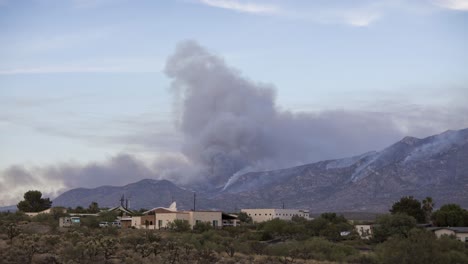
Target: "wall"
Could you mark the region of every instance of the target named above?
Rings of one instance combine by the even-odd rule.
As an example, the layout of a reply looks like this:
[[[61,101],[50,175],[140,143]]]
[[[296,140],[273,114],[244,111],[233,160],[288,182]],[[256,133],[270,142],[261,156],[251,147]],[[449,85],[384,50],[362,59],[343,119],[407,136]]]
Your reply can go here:
[[[197,222],[198,221],[204,222],[208,222],[212,225],[213,225],[213,221],[216,221],[215,224],[213,227],[217,228],[222,227],[222,213],[219,211],[190,211],[188,212],[190,216],[189,223],[190,224],[192,228]]]
[[[154,216],[156,216],[156,228],[159,229],[167,228],[169,223],[172,222],[177,219],[180,220],[184,220],[189,221],[189,213],[175,212],[173,213],[158,213]],[[161,222],[161,226],[160,224]]]
[[[372,226],[370,225],[355,225],[355,229],[358,233],[361,238],[364,239],[370,239],[372,236]]]
[[[242,209],[241,212],[244,212],[251,217],[254,222],[262,222],[271,220],[275,218],[278,218],[282,220],[291,220],[293,216],[298,216],[303,217],[307,219],[309,219],[309,215],[308,211],[304,210],[294,209]]]

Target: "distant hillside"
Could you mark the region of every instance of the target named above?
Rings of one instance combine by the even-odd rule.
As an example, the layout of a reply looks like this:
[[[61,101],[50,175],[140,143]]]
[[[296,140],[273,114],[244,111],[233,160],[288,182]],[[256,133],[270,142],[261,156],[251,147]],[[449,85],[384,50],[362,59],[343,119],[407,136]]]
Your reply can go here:
[[[287,208],[307,208],[315,212],[333,211],[354,212],[386,212],[393,202],[405,195],[412,195],[420,199],[431,195],[439,206],[445,203],[456,203],[468,208],[468,129],[456,131],[450,131],[422,139],[407,137],[379,152],[371,152],[351,158],[324,161],[286,169],[263,172],[252,172],[229,179],[223,190],[211,193],[205,193],[199,188],[197,195],[197,208],[218,208],[230,211],[241,208],[266,207],[281,207],[283,202]],[[167,206],[173,197],[178,203],[180,208],[189,209],[193,207],[193,192],[179,187],[168,181],[144,180],[139,182],[120,187],[105,186],[93,189],[76,189],[66,192],[54,200],[54,205],[74,206],[78,205],[87,206],[91,201],[96,201],[103,206],[116,206],[122,194],[131,197],[132,208],[163,206]]]
[[[8,211],[12,212],[16,212],[17,210],[17,206],[15,205],[10,205],[12,206],[8,206],[0,207],[0,212],[8,212]]]
[[[380,212],[387,211],[391,204],[404,195],[412,195],[421,199],[427,196],[432,196],[439,205],[446,203],[457,203],[468,208],[468,129],[457,131],[450,131],[423,139],[407,137],[380,152],[371,152],[355,157],[345,159],[324,161],[288,169],[265,172],[248,173],[232,180],[215,198],[225,200],[237,199],[242,207],[258,207],[279,206],[284,202],[289,207],[304,207],[319,211],[357,211]]]
[[[68,191],[59,196],[53,200],[53,206],[60,206],[72,207],[81,206],[87,206],[94,201],[98,202],[101,207],[108,207],[119,206],[122,194],[129,198],[129,208],[136,209],[145,208],[149,209],[160,206],[169,206],[173,199],[178,202],[178,207],[182,209],[191,209],[193,206],[193,192],[178,187],[170,181],[164,180],[155,180],[147,179],[120,187],[114,186],[104,186],[92,189],[79,188]]]

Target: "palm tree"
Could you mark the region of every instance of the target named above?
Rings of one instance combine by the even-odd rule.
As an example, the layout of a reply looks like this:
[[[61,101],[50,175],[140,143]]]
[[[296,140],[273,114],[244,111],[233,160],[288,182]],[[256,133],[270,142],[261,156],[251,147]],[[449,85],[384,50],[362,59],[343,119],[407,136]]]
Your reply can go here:
[[[422,208],[425,213],[426,221],[427,222],[429,222],[431,217],[432,212],[435,205],[435,203],[431,197],[426,197],[422,202]]]

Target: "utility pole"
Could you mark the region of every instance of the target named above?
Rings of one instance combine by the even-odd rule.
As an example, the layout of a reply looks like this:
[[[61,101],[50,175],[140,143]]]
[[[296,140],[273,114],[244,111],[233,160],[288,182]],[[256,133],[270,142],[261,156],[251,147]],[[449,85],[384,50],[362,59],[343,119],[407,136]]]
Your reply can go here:
[[[121,206],[124,207],[124,200],[125,202],[124,194],[122,194],[120,201],[121,202]]]
[[[194,191],[193,205],[193,211],[196,211],[196,194]]]

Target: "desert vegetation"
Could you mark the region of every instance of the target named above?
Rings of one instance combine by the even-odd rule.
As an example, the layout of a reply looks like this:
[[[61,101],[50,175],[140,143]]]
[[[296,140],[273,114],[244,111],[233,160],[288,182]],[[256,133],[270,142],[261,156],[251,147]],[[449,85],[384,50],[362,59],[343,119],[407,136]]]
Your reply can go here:
[[[466,245],[452,237],[444,237],[437,239],[433,233],[417,226],[418,220],[409,214],[419,215],[419,221],[423,221],[427,213],[418,211],[417,207],[424,208],[424,204],[416,203],[412,197],[404,197],[391,208],[391,213],[377,217],[373,239],[361,239],[347,219],[334,213],[325,213],[312,220],[296,217],[289,221],[276,219],[255,225],[247,215],[241,213],[242,225],[237,227],[226,227],[222,229],[213,229],[210,224],[199,223],[191,230],[189,224],[183,221],[174,222],[169,230],[153,230],[121,229],[113,227],[99,228],[99,221],[112,221],[117,216],[112,213],[106,213],[95,216],[82,217],[81,225],[67,228],[59,228],[58,218],[64,214],[60,211],[29,217],[21,212],[5,212],[0,214],[0,258],[2,263],[435,263],[468,263],[468,250]],[[461,208],[451,205],[447,205],[432,213],[431,217],[439,222],[446,219],[460,222],[459,218],[453,216]],[[97,204],[93,204],[88,210],[96,210]],[[461,209],[462,220],[467,210]],[[444,218],[442,214],[451,216]]]

